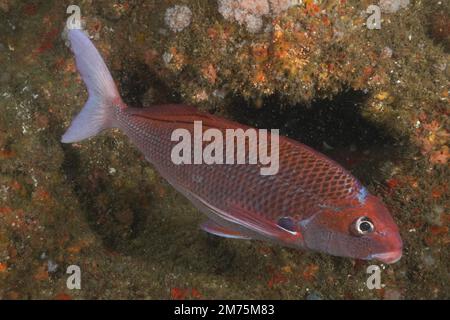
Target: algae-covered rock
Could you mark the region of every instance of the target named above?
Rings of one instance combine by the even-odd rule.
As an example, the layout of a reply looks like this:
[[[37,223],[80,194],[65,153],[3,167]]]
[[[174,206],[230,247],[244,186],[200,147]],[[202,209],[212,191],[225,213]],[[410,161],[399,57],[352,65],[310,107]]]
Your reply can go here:
[[[383,290],[369,290],[366,285],[368,263],[273,246],[265,243],[213,238],[197,230],[203,216],[167,184],[120,132],[114,130],[81,143],[63,146],[59,139],[88,96],[62,35],[67,17],[65,1],[0,1],[0,298],[22,299],[37,298],[169,298],[176,299],[251,298],[312,299],[363,298],[392,299],[415,298],[449,298],[449,240],[448,153],[449,71],[448,31],[449,3],[444,1],[343,1],[223,0],[79,1],[82,23],[107,63],[125,101],[131,106],[181,102],[257,127],[280,128],[282,133],[322,151],[352,171],[375,194],[384,199],[399,227],[406,248],[401,262],[382,268]],[[67,266],[78,265],[82,272],[82,290],[70,290],[67,286]],[[369,29],[365,22],[375,12],[368,9],[371,4],[381,6],[380,29]]]

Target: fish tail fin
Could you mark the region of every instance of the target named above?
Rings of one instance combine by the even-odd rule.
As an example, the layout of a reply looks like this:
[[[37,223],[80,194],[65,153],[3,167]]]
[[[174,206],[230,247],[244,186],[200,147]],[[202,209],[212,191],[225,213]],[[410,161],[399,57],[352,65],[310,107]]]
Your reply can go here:
[[[93,44],[81,29],[70,29],[68,35],[72,50],[75,57],[77,68],[88,90],[89,97],[85,105],[81,111],[72,122],[70,126],[62,137],[61,142],[66,143],[77,142],[96,135],[104,129],[111,128],[116,126],[115,112],[114,108],[126,106],[121,99],[116,86],[107,67],[99,53]]]

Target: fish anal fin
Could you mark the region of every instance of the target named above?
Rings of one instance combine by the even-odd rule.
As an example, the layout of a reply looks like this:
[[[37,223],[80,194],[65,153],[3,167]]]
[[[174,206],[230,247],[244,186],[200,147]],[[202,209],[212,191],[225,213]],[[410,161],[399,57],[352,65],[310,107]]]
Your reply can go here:
[[[251,239],[251,238],[231,229],[222,226],[218,224],[211,220],[206,221],[200,225],[201,229],[211,234],[222,237],[236,239]]]

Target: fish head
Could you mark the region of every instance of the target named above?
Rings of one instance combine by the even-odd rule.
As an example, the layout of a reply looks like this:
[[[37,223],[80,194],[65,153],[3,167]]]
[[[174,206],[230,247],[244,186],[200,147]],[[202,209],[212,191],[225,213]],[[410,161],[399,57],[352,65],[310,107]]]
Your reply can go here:
[[[398,228],[384,204],[377,198],[369,194],[364,202],[356,206],[351,206],[338,210],[329,208],[325,208],[308,219],[299,222],[299,226],[304,238],[304,245],[309,249],[323,252],[334,255],[366,260],[370,260],[375,259],[388,264],[397,262],[401,258],[403,245]]]

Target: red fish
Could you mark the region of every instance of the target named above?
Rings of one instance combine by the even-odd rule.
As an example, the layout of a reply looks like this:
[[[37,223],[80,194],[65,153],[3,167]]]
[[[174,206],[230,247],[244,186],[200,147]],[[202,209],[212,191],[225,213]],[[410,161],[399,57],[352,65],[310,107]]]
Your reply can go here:
[[[184,128],[190,132],[194,131],[194,121],[202,121],[204,129],[215,128],[223,132],[227,129],[248,129],[244,125],[198,111],[193,107],[182,105],[163,105],[146,108],[130,108],[122,101],[115,84],[103,60],[94,46],[81,30],[69,30],[69,36],[77,67],[87,87],[89,95],[88,101],[61,139],[63,143],[72,143],[91,137],[108,128],[120,128],[169,183],[210,218],[201,226],[207,232],[224,237],[267,240],[291,247],[319,251],[334,255],[368,260],[376,259],[386,263],[393,263],[399,260],[402,254],[402,241],[397,227],[386,207],[379,199],[372,195],[348,172],[332,160],[305,145],[285,137],[279,137],[279,171],[276,175],[265,176],[260,174],[261,165],[217,164],[174,164],[171,160],[171,151],[177,142],[171,141],[171,135],[175,129]]]

